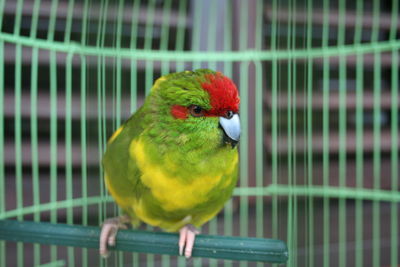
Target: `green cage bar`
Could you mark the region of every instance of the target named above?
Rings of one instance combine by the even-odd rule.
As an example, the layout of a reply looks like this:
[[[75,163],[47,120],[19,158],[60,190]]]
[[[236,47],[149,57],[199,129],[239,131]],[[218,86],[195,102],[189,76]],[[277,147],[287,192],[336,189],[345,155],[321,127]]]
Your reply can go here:
[[[284,0],[215,1],[169,0],[135,1],[119,0],[2,0],[0,4],[0,219],[17,232],[14,241],[0,240],[0,267],[9,266],[264,266],[264,262],[254,262],[235,250],[239,240],[250,241],[281,240],[287,244],[287,255],[279,261],[286,266],[399,266],[399,236],[400,195],[399,190],[399,106],[399,69],[400,29],[398,0],[314,1]],[[99,225],[107,218],[119,215],[120,211],[104,186],[101,159],[107,140],[115,129],[140,107],[155,80],[166,73],[208,67],[223,72],[237,84],[241,98],[240,180],[232,198],[219,215],[203,227],[199,242],[203,254],[191,261],[176,256],[174,235],[153,232],[152,228],[143,227],[134,231],[121,231],[122,242],[106,261],[99,257],[95,240]],[[46,244],[33,243],[33,236],[49,227],[55,231],[80,233],[71,239],[54,240]],[[169,239],[161,256],[145,242],[154,235]],[[141,251],[132,240],[138,240],[132,233],[139,233],[146,248]],[[215,248],[222,257],[214,258],[207,246]],[[230,250],[225,253],[219,241]],[[10,233],[1,232],[11,240]]]

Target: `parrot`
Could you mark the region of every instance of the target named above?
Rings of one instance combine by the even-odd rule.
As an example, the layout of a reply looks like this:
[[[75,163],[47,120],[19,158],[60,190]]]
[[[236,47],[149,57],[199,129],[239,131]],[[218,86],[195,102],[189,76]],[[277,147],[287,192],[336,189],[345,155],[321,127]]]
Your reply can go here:
[[[200,233],[199,228],[218,214],[232,195],[238,179],[238,164],[239,158],[237,145],[240,138],[240,130],[239,110],[240,100],[237,88],[233,81],[219,72],[207,69],[172,73],[162,76],[155,81],[143,105],[112,134],[108,141],[102,160],[106,188],[122,211],[123,215],[105,220],[102,226],[100,237],[100,255],[107,257],[108,253],[107,246],[115,246],[117,229],[126,229],[128,224],[137,228],[142,222],[167,232],[179,232],[179,254],[187,258],[191,257],[196,235]]]

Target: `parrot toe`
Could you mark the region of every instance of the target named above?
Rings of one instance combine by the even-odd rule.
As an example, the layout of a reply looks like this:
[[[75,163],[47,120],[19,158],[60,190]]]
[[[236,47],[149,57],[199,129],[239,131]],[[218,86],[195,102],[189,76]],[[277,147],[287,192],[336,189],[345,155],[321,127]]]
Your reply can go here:
[[[104,221],[101,231],[100,238],[99,248],[100,254],[102,257],[107,258],[109,255],[108,251],[107,246],[115,246],[116,240],[116,236],[119,229],[127,229],[126,223],[130,221],[129,217],[127,216],[121,216],[119,217],[111,218]]]
[[[179,255],[183,256],[183,251],[185,248],[184,255],[187,259],[191,257],[195,239],[195,236],[200,233],[194,226],[189,224],[180,229],[179,248]]]

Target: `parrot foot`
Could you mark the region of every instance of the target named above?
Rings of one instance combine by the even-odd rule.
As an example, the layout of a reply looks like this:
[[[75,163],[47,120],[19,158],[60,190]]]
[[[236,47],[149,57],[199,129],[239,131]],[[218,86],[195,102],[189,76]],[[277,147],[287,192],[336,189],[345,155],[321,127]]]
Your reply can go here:
[[[183,256],[183,250],[185,247],[185,252],[184,254],[187,259],[191,257],[195,239],[195,236],[200,233],[200,231],[196,229],[193,225],[189,224],[180,229],[179,246],[179,255]]]
[[[126,229],[129,227],[125,224],[130,223],[130,219],[128,215],[124,215],[118,217],[107,219],[103,222],[100,237],[100,241],[99,245],[100,255],[106,259],[109,255],[107,248],[107,244],[110,246],[115,246],[116,240],[116,236],[119,229]]]

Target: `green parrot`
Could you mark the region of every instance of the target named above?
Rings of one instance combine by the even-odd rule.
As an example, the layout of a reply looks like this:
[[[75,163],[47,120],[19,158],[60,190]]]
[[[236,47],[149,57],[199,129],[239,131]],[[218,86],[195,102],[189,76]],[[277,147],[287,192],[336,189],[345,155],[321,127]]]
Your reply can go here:
[[[103,224],[100,240],[100,255],[107,256],[107,244],[113,247],[118,229],[124,228],[127,221],[136,227],[142,222],[169,232],[179,232],[179,255],[191,256],[197,229],[216,215],[231,196],[238,178],[238,153],[236,145],[240,138],[239,104],[240,100],[236,86],[232,81],[221,73],[206,69],[168,74],[161,77],[154,84],[142,107],[129,118],[110,138],[103,159],[106,188],[126,215],[106,220]]]

